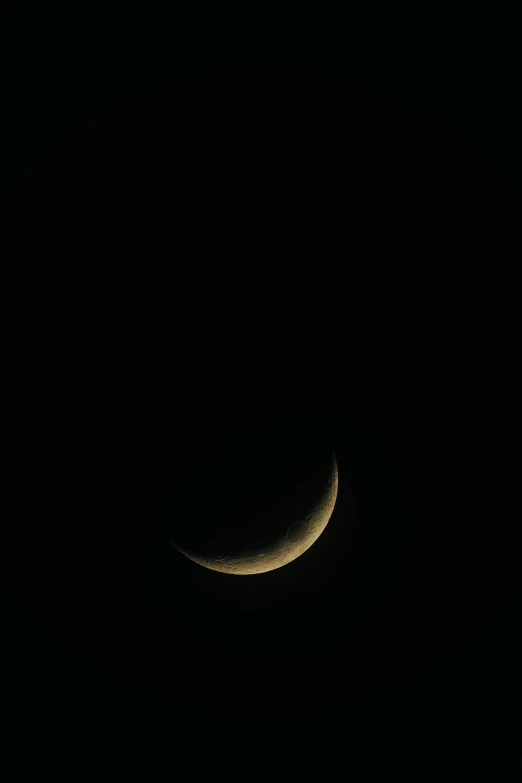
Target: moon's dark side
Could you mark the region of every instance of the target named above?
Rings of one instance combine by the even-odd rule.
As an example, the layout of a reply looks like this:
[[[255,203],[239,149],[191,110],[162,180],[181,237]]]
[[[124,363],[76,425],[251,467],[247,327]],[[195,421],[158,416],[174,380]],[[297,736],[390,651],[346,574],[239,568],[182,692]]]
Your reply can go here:
[[[312,545],[323,531],[333,511],[337,494],[338,475],[334,452],[328,441],[310,430],[310,426],[271,429],[254,437],[240,437],[224,448],[210,442],[193,462],[193,469],[175,503],[172,541],[179,550],[196,562],[211,569],[236,574],[258,574],[278,568],[297,558]]]

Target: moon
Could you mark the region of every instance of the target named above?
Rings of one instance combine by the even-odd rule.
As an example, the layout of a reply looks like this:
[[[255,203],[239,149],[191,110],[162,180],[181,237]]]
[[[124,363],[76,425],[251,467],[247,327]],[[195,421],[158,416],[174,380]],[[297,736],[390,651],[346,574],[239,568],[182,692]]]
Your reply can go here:
[[[298,558],[314,544],[325,529],[334,510],[338,489],[338,469],[335,453],[331,451],[329,470],[329,475],[323,477],[323,485],[319,494],[315,494],[315,501],[307,514],[298,514],[291,503],[286,509],[288,526],[270,541],[263,544],[244,548],[241,552],[232,552],[217,551],[203,553],[172,542],[181,553],[194,562],[208,569],[234,575],[254,575],[268,572],[282,567]],[[274,509],[274,514],[281,513],[280,509]]]

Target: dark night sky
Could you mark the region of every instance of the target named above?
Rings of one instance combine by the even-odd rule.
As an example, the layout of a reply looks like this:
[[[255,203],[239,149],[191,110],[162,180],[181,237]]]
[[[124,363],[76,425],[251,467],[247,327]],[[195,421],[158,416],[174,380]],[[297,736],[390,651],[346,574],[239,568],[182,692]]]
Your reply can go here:
[[[520,259],[521,125],[516,106],[520,85],[516,14],[500,11],[491,19],[410,19],[411,37],[398,19],[349,23],[344,33],[316,24],[298,34],[257,35],[231,49],[209,29],[193,38],[188,19],[99,18],[55,6],[47,11],[12,11],[8,38],[7,139],[2,200],[11,261],[8,267],[9,417],[17,432],[10,454],[16,503],[4,550],[10,724],[20,763],[96,764],[108,748],[122,766],[139,746],[145,759],[182,775],[188,758],[246,775],[277,769],[276,752],[294,773],[371,775],[377,769],[440,780],[514,779],[520,769],[519,720],[520,510],[515,496],[517,311],[515,271]],[[194,525],[213,512],[204,477],[217,453],[290,418],[303,428],[320,425],[335,449],[339,465],[339,495],[333,518],[316,544],[295,563],[266,575],[239,579],[197,567],[169,546],[169,509],[195,470],[202,476],[194,495]]]

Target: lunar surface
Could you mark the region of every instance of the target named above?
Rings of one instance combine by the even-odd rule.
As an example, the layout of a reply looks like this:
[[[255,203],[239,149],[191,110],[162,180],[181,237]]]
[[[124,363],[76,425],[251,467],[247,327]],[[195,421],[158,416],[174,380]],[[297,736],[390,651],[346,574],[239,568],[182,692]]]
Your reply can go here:
[[[338,469],[335,455],[330,448],[305,469],[299,479],[295,480],[296,470],[303,469],[301,465],[292,465],[294,480],[286,483],[280,472],[278,491],[274,493],[260,496],[259,506],[249,511],[244,508],[246,537],[244,533],[241,548],[228,545],[218,535],[215,543],[208,545],[209,533],[200,548],[193,543],[188,545],[172,542],[180,552],[196,563],[209,569],[235,575],[250,575],[264,573],[281,567],[295,560],[313,545],[324,530],[334,510],[338,488]],[[264,535],[251,534],[252,526],[248,527],[253,516],[257,521],[252,530],[261,530]]]

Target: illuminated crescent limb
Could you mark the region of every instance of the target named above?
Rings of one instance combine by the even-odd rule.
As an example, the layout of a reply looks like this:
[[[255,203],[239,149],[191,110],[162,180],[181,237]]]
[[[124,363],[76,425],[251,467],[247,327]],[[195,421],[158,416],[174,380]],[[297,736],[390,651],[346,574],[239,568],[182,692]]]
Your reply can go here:
[[[247,575],[264,573],[281,567],[295,560],[314,544],[326,527],[334,509],[338,490],[338,465],[333,454],[332,465],[332,472],[323,496],[314,510],[303,519],[291,524],[283,537],[278,540],[270,547],[265,547],[263,551],[253,552],[248,552],[240,556],[226,556],[206,557],[183,549],[175,544],[177,549],[194,562],[209,569],[225,573],[237,575]]]

